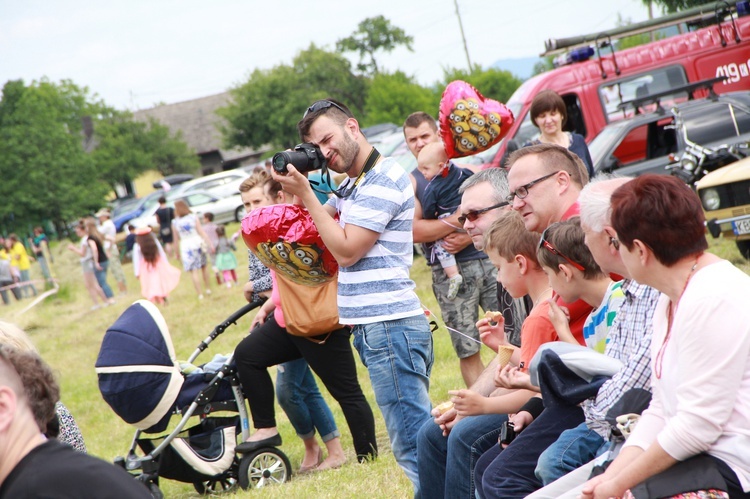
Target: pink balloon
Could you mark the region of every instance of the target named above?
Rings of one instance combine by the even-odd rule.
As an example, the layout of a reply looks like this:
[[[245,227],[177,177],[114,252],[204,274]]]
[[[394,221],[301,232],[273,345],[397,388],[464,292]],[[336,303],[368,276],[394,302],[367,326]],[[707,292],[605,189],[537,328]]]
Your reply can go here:
[[[448,158],[455,158],[467,156],[486,150],[501,140],[507,133],[514,121],[513,115],[510,109],[500,102],[486,98],[470,84],[459,79],[448,84],[442,95],[439,111],[440,131]]]
[[[288,277],[294,282],[310,286],[315,286],[336,278],[338,265],[334,257],[326,248],[308,212],[298,205],[282,204],[255,209],[242,220],[242,237],[249,249],[268,267]]]

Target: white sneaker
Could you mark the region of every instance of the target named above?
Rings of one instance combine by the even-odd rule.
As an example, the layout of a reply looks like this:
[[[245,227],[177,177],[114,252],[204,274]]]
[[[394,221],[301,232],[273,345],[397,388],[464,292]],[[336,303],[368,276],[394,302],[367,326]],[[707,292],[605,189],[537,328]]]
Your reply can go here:
[[[205,290],[206,295],[211,295],[212,293],[211,289],[206,289],[206,292]]]
[[[203,294],[199,294],[198,297],[199,300],[203,300],[204,298]]]
[[[463,278],[459,273],[449,279],[449,288],[447,296],[448,299],[451,300],[455,299],[458,293],[463,282]]]

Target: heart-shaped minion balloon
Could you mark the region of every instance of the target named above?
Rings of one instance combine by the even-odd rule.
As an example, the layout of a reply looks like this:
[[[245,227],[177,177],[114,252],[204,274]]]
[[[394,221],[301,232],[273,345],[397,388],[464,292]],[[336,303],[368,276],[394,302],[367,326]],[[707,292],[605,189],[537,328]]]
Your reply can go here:
[[[514,121],[513,115],[510,109],[500,102],[486,98],[470,84],[459,79],[448,84],[443,93],[439,110],[440,131],[448,158],[455,158],[467,156],[486,150],[501,140],[507,133]]]
[[[298,205],[281,204],[255,209],[242,220],[242,237],[249,249],[260,259],[263,264],[277,272],[283,274],[296,283],[311,286],[316,286],[336,278],[338,265],[334,257],[326,248],[308,212]]]

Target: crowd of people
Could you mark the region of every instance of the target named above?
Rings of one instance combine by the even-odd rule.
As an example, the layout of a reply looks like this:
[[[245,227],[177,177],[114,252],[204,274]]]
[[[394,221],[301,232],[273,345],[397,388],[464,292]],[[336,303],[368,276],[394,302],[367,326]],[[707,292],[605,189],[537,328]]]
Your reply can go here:
[[[591,160],[581,137],[564,131],[565,107],[558,95],[543,91],[532,105],[532,120],[541,132],[538,139],[509,154],[504,168],[466,169],[446,157],[434,118],[423,112],[411,114],[404,123],[404,139],[420,165],[410,175],[370,144],[347,106],[331,98],[312,103],[297,126],[301,140],[319,148],[332,172],[344,175],[339,187],[321,200],[306,177],[290,164],[286,173],[257,171],[239,189],[247,212],[277,204],[303,205],[339,268],[336,280],[338,324],[306,338],[294,333],[286,280],[248,251],[249,278],[241,290],[248,301],[265,300],[234,356],[256,430],[236,448],[239,454],[282,443],[274,411],[274,393],[306,449],[299,470],[304,473],[340,467],[346,459],[338,427],[311,372],[315,372],[343,411],[359,462],[378,457],[373,413],[358,380],[350,340],[367,370],[395,460],[412,483],[415,497],[476,498],[750,497],[750,321],[743,303],[750,277],[707,250],[702,206],[694,191],[673,176],[645,175],[634,179],[603,175],[592,179]],[[233,286],[237,261],[229,238],[206,217],[201,221],[178,201],[159,237],[179,254],[200,299],[209,290],[208,256],[217,280]],[[38,402],[23,394],[25,356],[5,347],[0,350],[0,399],[9,399],[10,424],[0,426],[0,435],[15,435],[13,421],[24,419],[23,435],[33,450],[0,465],[0,495],[26,481],[29,456],[43,460],[56,449],[41,437],[60,397],[52,388],[40,419],[19,418]],[[450,401],[433,408],[428,390],[434,357],[432,331],[409,274],[415,241],[424,245],[433,290],[459,362]],[[150,289],[150,299],[162,304],[178,279],[154,233],[136,233],[133,255],[138,255],[142,289]],[[79,254],[94,305],[108,300],[106,235],[92,220],[76,226],[83,243],[69,248]],[[483,345],[499,353],[486,367],[480,353]],[[314,309],[322,304],[298,300],[298,307]],[[275,388],[267,368],[278,366]]]

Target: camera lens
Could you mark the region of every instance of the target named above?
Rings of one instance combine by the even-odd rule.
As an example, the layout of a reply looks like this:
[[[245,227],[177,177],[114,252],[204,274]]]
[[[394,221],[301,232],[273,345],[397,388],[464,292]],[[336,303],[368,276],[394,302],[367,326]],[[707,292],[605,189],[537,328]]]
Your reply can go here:
[[[292,163],[299,173],[307,172],[322,168],[325,164],[325,158],[317,147],[311,144],[304,143],[296,145],[293,151],[284,151],[275,154],[272,159],[272,164],[275,171],[280,174],[288,174],[287,165]]]
[[[272,165],[274,170],[278,173],[282,174],[287,173],[287,169],[286,164],[291,163],[291,159],[287,152],[279,152],[274,155],[272,159]]]

